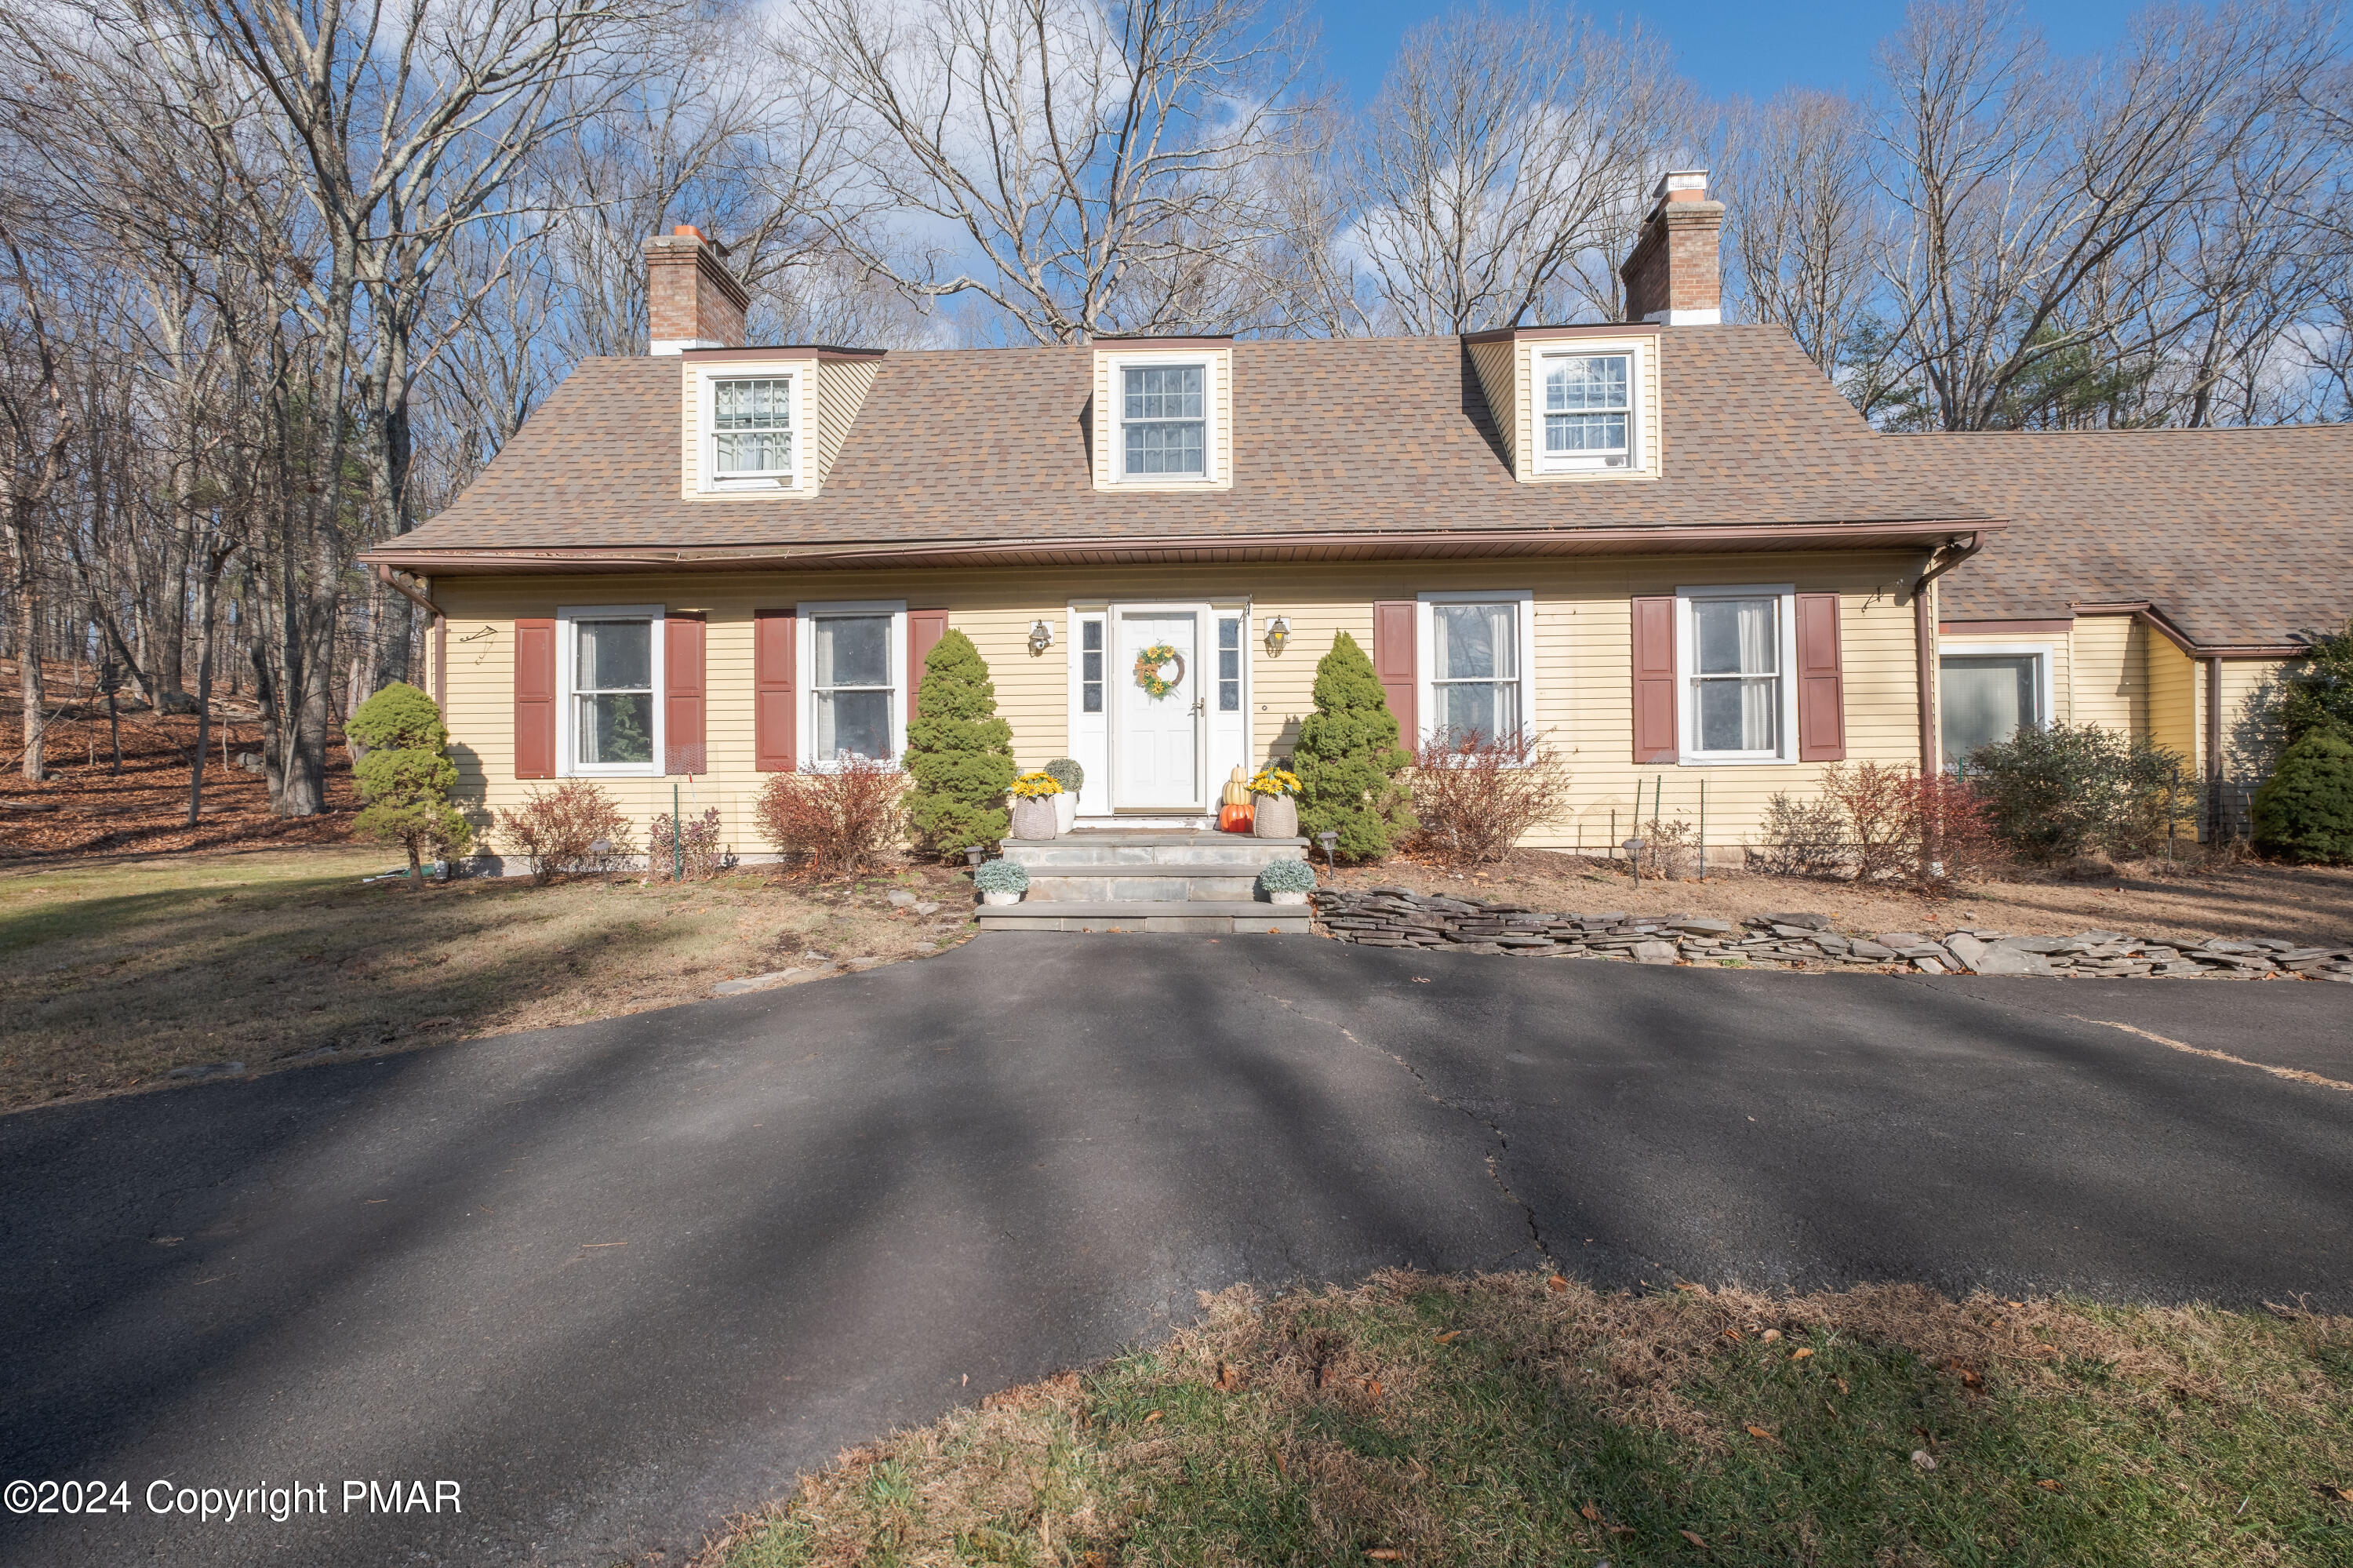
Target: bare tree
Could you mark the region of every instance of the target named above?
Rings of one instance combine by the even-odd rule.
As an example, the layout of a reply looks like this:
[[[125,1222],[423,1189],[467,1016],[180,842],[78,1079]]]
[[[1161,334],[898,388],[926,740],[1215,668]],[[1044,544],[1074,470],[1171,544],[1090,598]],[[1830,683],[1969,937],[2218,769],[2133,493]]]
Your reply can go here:
[[[1640,218],[1643,191],[1687,133],[1688,108],[1683,87],[1662,64],[1664,53],[1637,31],[1613,36],[1573,14],[1556,21],[1542,11],[1509,12],[1481,8],[1432,21],[1410,33],[1355,141],[1346,175],[1356,218],[1352,235],[1384,330],[1444,334],[1592,313],[1613,316],[1620,302],[1615,273]]]
[[[1877,224],[1863,115],[1859,105],[1837,94],[1791,90],[1761,105],[1739,101],[1728,111],[1713,167],[1715,184],[1727,208],[1727,305],[1736,317],[1784,326],[1825,374],[1836,377],[1846,366],[1874,305]]]
[[[2267,120],[2281,81],[2299,76],[2325,48],[2326,29],[2284,6],[2250,3],[2208,15],[2188,10],[2143,13],[2116,61],[2092,73],[2054,70],[2039,39],[2005,5],[1960,0],[1915,5],[1882,54],[1890,93],[1877,133],[1883,158],[1882,180],[1904,227],[1883,268],[1923,391],[1922,418],[1939,429],[1973,429],[2020,422],[2019,398],[2100,397],[2118,376],[2142,375],[2199,317],[2174,296],[2173,250],[2184,228]]]
[[[5,527],[21,691],[22,777],[36,783],[45,779],[43,651],[40,640],[44,555],[38,528],[44,506],[65,475],[75,430],[39,286],[13,231],[0,220],[0,245],[9,265],[9,310],[0,320],[0,527]]]
[[[1261,161],[1292,146],[1308,122],[1296,89],[1296,26],[1240,0],[824,0],[797,9],[778,34],[780,60],[811,86],[800,112],[812,122],[841,119],[856,179],[834,197],[855,211],[889,209],[892,222],[841,234],[856,260],[921,302],[987,301],[1002,316],[1002,329],[1038,342],[1071,342],[1091,334],[1196,329],[1282,329],[1299,313],[1283,292],[1257,284],[1292,213],[1262,179]]]

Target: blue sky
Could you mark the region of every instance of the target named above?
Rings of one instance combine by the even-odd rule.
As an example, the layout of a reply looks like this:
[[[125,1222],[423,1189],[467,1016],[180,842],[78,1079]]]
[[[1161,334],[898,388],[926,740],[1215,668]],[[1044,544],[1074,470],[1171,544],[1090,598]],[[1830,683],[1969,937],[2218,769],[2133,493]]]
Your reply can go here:
[[[1860,90],[1871,80],[1873,48],[1901,19],[1901,5],[1837,0],[1805,5],[1780,0],[1654,0],[1649,4],[1589,5],[1592,16],[1635,18],[1673,49],[1682,71],[1712,98],[1744,93],[1762,100],[1786,85]],[[1316,0],[1325,66],[1333,78],[1360,101],[1373,94],[1405,30],[1447,7],[1434,0]],[[2105,49],[2121,36],[2126,19],[2140,6],[2117,0],[2039,0],[2024,9],[2062,54],[2083,54]]]

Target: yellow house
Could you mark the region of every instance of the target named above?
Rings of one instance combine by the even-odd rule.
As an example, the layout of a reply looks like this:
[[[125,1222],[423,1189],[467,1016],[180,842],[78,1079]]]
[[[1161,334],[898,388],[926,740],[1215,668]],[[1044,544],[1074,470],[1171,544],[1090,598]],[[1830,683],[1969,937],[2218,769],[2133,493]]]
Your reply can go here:
[[[1229,770],[1286,756],[1311,705],[1315,662],[1345,631],[1368,652],[1409,736],[1528,732],[1557,749],[1573,778],[1575,810],[1534,842],[1599,849],[1656,808],[1736,855],[1776,791],[1809,792],[1831,760],[1936,766],[1936,579],[2000,527],[1878,439],[1780,330],[1717,322],[1713,234],[1723,211],[1690,172],[1662,181],[1643,245],[1628,266],[1630,322],[1405,340],[1103,339],[1080,345],[944,353],[740,345],[743,292],[691,230],[649,243],[656,355],[584,361],[456,504],[369,556],[437,609],[429,679],[445,704],[470,805],[509,806],[543,779],[594,778],[637,815],[717,807],[740,854],[765,853],[749,808],[772,773],[902,750],[927,649],[952,625],[986,658],[1024,768],[1067,755],[1084,768],[1081,828],[1192,832],[1210,825]]]
[[[1924,435],[1884,438],[1931,482],[2010,519],[2012,525],[1943,581],[1940,609],[1941,747],[1947,761],[2025,723],[2097,723],[2153,739],[2183,758],[2187,780],[2204,790],[2201,833],[2243,832],[2248,800],[2269,768],[2279,740],[2272,715],[2282,665],[2298,652],[2300,632],[2342,629],[2353,613],[2353,426]]]

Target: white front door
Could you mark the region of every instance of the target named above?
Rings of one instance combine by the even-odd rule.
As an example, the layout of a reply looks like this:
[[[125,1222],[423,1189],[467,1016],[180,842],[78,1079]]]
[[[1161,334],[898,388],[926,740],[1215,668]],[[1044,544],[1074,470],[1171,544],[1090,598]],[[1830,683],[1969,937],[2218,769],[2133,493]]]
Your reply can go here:
[[[1198,611],[1123,608],[1116,610],[1115,660],[1107,683],[1116,694],[1113,738],[1114,808],[1121,810],[1201,810],[1202,807],[1199,737],[1203,714]],[[1148,652],[1158,656],[1155,670],[1166,689],[1155,694],[1139,678],[1139,662]]]

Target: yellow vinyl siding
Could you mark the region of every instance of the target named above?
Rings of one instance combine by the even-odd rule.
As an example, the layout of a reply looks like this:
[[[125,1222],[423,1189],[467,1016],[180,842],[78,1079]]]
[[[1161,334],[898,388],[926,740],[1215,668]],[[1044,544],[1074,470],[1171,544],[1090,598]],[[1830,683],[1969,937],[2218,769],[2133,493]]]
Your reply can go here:
[[[1506,461],[1518,477],[1517,454],[1521,446],[1517,393],[1517,347],[1512,340],[1501,339],[1470,344],[1471,358],[1505,452]]]
[[[2186,777],[2197,778],[2203,760],[2201,671],[2198,662],[2163,635],[2145,635],[2146,735],[2154,742],[2183,758]]]
[[[2136,616],[2078,616],[2072,634],[2071,723],[2095,723],[2133,735],[2148,733],[2147,629]]]
[[[1250,603],[1244,646],[1250,667],[1253,757],[1289,752],[1311,702],[1315,663],[1345,630],[1370,654],[1374,602],[1442,589],[1532,590],[1535,725],[1563,754],[1572,775],[1574,814],[1530,839],[1533,845],[1599,847],[1614,809],[1630,821],[1635,789],[1663,779],[1666,816],[1696,821],[1703,779],[1711,844],[1736,844],[1752,833],[1775,791],[1810,792],[1820,764],[1696,768],[1631,763],[1630,599],[1693,585],[1793,582],[1799,590],[1840,592],[1848,758],[1917,765],[1913,611],[1904,594],[1916,555],[1503,561],[986,571],[658,575],[564,578],[446,578],[435,589],[449,618],[448,696],[464,800],[475,808],[510,806],[534,784],[512,778],[512,621],[571,605],[656,603],[706,609],[708,775],[690,779],[598,779],[639,821],[669,809],[674,784],[689,811],[717,805],[738,853],[762,853],[750,807],[767,778],[752,768],[752,611],[818,600],[903,599],[913,608],[944,607],[988,662],[1021,768],[1032,768],[1069,750],[1068,605],[1132,599]],[[1263,628],[1271,615],[1289,617],[1293,637],[1281,655],[1267,653]],[[1033,620],[1055,628],[1056,643],[1041,657],[1026,645]]]
[[[818,430],[816,481],[820,488],[839,453],[879,373],[879,362],[873,359],[839,360],[819,361],[817,371],[816,420]]]

